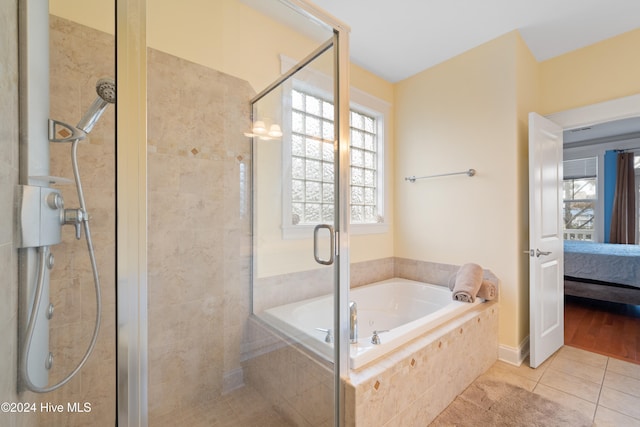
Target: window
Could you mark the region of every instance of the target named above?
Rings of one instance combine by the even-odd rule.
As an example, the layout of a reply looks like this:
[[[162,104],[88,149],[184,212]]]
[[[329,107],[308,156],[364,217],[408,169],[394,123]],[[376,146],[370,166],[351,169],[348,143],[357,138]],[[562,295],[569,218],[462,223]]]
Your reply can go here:
[[[291,119],[290,157],[291,167],[291,176],[283,178],[290,183],[290,189],[285,185],[285,203],[283,223],[286,236],[297,237],[297,233],[290,230],[324,222],[332,223],[334,216],[334,179],[335,175],[333,146],[334,134],[334,106],[316,89],[295,84],[291,91],[290,115]],[[384,113],[379,113],[372,109],[353,104],[350,113],[350,137],[351,141],[350,154],[350,207],[352,230],[358,233],[358,226],[366,227],[359,232],[380,232],[385,230],[384,217],[383,171],[384,167],[383,149],[384,137],[383,133]],[[362,99],[367,95],[359,94]],[[291,200],[286,200],[288,193]]]
[[[595,216],[597,201],[597,158],[587,158],[583,159],[569,160],[563,162],[564,175],[563,186],[563,193],[564,203],[563,207],[564,235],[564,240],[586,240],[595,241]]]

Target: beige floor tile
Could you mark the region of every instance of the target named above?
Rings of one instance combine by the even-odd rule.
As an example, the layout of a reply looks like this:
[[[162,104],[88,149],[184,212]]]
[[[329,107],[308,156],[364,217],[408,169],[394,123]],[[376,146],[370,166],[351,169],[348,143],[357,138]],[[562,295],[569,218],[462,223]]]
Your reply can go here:
[[[501,362],[497,362],[484,374],[481,376],[490,378],[497,381],[502,381],[525,389],[529,391],[532,391],[536,385],[536,382],[524,376],[518,374],[519,371],[517,367]]]
[[[640,380],[640,364],[636,364],[624,361],[618,359],[610,358],[607,367],[607,372],[611,371],[623,375]]]
[[[605,372],[605,367],[599,368],[586,363],[576,362],[575,360],[564,357],[557,357],[550,363],[550,368],[567,373],[574,376],[584,379],[597,384],[602,384]]]
[[[602,406],[598,406],[595,417],[594,422],[597,427],[640,427],[640,420],[630,417]]]
[[[598,368],[605,369],[607,365],[608,357],[598,354],[572,347],[567,346],[563,346],[558,352],[556,358],[563,358],[586,364]]]
[[[615,411],[640,420],[640,398],[605,386],[602,389],[598,405]]]
[[[538,384],[533,391],[533,392],[567,407],[577,411],[583,414],[592,420],[596,409],[596,404],[556,389],[546,386],[542,384]]]
[[[600,390],[600,385],[572,375],[554,369],[551,366],[545,373],[539,383],[573,395],[593,403],[597,403]]]
[[[607,371],[604,381],[604,386],[632,395],[636,397],[640,397],[640,380],[616,373],[615,372]]]

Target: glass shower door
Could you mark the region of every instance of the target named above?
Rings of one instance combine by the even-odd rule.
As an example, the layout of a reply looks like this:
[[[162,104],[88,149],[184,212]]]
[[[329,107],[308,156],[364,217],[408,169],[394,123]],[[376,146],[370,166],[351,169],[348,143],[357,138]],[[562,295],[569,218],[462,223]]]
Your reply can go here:
[[[282,62],[292,70],[279,81],[253,100],[252,129],[248,134],[252,139],[253,179],[253,246],[252,317],[249,324],[248,380],[284,417],[295,425],[324,425],[333,423],[336,398],[336,349],[335,294],[338,272],[336,258],[335,229],[338,222],[338,139],[336,135],[336,98],[334,94],[334,42],[333,37],[300,64]]]

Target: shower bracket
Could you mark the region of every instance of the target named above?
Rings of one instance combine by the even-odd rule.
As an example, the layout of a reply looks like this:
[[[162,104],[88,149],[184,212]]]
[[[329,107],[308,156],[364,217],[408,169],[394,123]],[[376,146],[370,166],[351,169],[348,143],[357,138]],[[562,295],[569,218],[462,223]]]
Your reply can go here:
[[[60,121],[52,119],[48,119],[48,138],[50,142],[71,142],[75,140],[82,140],[86,138],[87,134],[86,132],[76,127]],[[62,138],[58,137],[62,135]]]

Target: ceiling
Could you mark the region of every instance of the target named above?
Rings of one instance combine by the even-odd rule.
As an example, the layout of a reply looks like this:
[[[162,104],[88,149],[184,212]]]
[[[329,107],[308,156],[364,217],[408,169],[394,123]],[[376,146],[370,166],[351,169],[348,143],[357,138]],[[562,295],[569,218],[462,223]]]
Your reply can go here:
[[[351,27],[350,43],[351,57],[354,63],[391,82],[397,82],[513,30],[519,30],[524,40],[537,60],[542,61],[640,27],[640,0],[311,0],[318,6]]]

